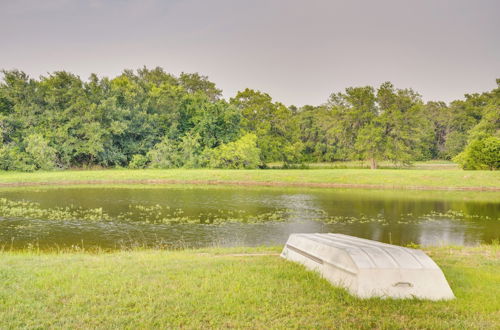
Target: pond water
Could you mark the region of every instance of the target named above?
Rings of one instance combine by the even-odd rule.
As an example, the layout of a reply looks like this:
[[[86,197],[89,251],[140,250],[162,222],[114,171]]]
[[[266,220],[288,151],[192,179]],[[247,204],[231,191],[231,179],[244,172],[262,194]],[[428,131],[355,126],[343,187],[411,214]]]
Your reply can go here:
[[[35,248],[89,248],[117,249],[138,246],[175,248],[186,247],[282,245],[291,233],[304,232],[328,232],[341,233],[396,244],[443,245],[441,244],[472,245],[500,240],[500,192],[403,191],[347,189],[206,186],[152,186],[139,185],[135,186],[93,186],[34,188],[0,188],[0,249]]]

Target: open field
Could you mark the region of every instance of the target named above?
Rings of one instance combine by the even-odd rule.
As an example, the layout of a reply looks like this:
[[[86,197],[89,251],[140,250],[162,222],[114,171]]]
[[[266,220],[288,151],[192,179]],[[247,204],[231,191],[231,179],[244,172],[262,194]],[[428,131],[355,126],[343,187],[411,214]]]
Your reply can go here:
[[[472,190],[500,190],[500,172],[494,171],[431,170],[413,169],[381,169],[377,170],[361,169],[355,169],[277,170],[233,170],[211,169],[170,169],[166,170],[152,169],[133,170],[129,169],[110,169],[102,170],[59,171],[26,173],[16,172],[0,172],[0,186],[76,184],[129,183],[159,183],[224,184],[326,187],[378,188],[387,189],[429,189]]]
[[[233,327],[256,328],[337,328],[341,327],[378,328],[497,328],[500,322],[500,251],[498,245],[463,248],[442,247],[426,249],[443,270],[457,298],[451,301],[434,302],[413,300],[356,299],[341,289],[332,287],[326,280],[296,264],[278,258],[279,248],[243,248],[172,251],[150,250],[92,254],[79,251],[58,253],[16,252],[0,252],[0,324],[7,328],[82,328]]]

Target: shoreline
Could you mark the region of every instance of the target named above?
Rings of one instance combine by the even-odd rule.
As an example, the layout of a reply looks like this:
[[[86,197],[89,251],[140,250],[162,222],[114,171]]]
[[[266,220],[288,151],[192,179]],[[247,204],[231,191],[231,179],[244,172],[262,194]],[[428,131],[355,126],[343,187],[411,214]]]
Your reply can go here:
[[[189,185],[222,185],[245,186],[264,186],[287,187],[333,188],[370,189],[407,190],[428,190],[451,191],[500,191],[500,187],[466,186],[455,186],[401,185],[375,184],[338,183],[300,182],[293,182],[273,181],[275,182],[250,180],[240,181],[212,180],[186,180],[164,179],[125,179],[121,180],[114,179],[110,180],[72,180],[48,181],[8,182],[0,183],[0,188],[5,187],[20,187],[43,186],[91,185],[122,184],[137,184],[156,185],[163,184],[180,185],[184,184]]]
[[[5,247],[0,248],[0,256],[4,255],[37,257],[35,256],[45,257],[71,255],[108,256],[124,254],[140,254],[144,253],[159,254],[187,254],[199,257],[267,257],[276,257],[281,259],[281,253],[286,243],[279,245],[264,245],[220,246],[190,247],[171,248],[169,247],[139,247],[111,249],[87,247],[81,247],[77,246],[45,249],[41,248],[15,248],[9,249]],[[421,250],[430,256],[432,256],[437,253],[444,253],[448,255],[473,256],[485,256],[490,257],[496,260],[500,260],[500,245],[496,242],[490,243],[481,243],[473,245],[440,244],[434,245],[406,244],[394,244],[392,245]],[[389,243],[380,242],[385,244]]]

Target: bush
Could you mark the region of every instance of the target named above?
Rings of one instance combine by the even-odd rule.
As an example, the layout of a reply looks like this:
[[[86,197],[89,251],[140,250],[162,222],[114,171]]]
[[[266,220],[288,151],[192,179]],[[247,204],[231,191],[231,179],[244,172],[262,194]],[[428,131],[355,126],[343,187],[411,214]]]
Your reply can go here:
[[[17,171],[30,172],[36,170],[35,166],[29,162],[29,157],[26,153],[22,151],[15,145],[10,144],[0,147],[0,170],[10,170]]]
[[[154,148],[147,153],[147,157],[150,163],[150,167],[155,168],[174,168],[182,166],[182,161],[178,145],[175,141],[165,137],[162,141],[155,145]]]
[[[138,154],[134,154],[136,155],[133,155],[132,159],[129,163],[128,167],[132,169],[141,169],[146,167],[148,162],[148,158],[144,155]]]
[[[288,164],[294,164],[299,163],[303,160],[303,156],[302,153],[304,149],[304,146],[302,142],[297,142],[293,144],[287,144],[283,149],[283,158],[285,163]]]
[[[32,134],[27,137],[25,141],[26,143],[26,153],[29,157],[28,162],[35,166],[36,169],[45,170],[53,170],[56,166],[56,150],[48,145],[48,143],[41,134]]]
[[[56,166],[56,150],[48,145],[48,143],[42,135],[38,134],[31,134],[24,141],[24,147],[11,143],[0,147],[0,169],[5,170],[11,170],[28,172],[38,170],[53,170]]]
[[[200,163],[200,150],[199,135],[195,134],[195,135],[188,133],[182,138],[180,142],[166,138],[155,146],[154,148],[147,153],[146,162],[150,162],[149,166],[155,168],[171,168],[186,167],[190,168],[199,167]]]
[[[200,137],[198,134],[194,134],[188,133],[182,139],[179,145],[179,151],[182,162],[182,166],[186,168],[195,168],[200,166],[200,154],[201,152]]]
[[[496,170],[500,169],[500,138],[492,136],[484,139],[477,139],[470,142],[467,146],[464,151],[455,157],[454,160],[461,165],[463,169],[470,170],[479,170],[483,169]]]
[[[230,143],[224,144],[214,149],[208,149],[205,153],[209,167],[216,168],[242,169],[243,168],[250,169],[257,168],[260,163],[260,150],[257,146],[257,138],[255,134],[246,134],[238,140]]]

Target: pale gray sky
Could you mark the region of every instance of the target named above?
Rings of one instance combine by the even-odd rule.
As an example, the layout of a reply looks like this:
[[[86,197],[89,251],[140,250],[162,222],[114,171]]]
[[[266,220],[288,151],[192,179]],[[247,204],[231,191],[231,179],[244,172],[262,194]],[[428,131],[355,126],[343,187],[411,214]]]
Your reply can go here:
[[[225,97],[232,97],[239,90],[249,87],[268,92],[274,99],[289,105],[319,104],[325,102],[330,93],[341,91],[347,86],[376,85],[388,80],[400,88],[411,87],[423,95],[425,100],[451,100],[463,97],[464,93],[486,91],[495,87],[495,79],[500,77],[500,0],[347,0],[343,1],[289,0],[171,0],[0,0],[0,68],[22,70],[35,77],[57,70],[68,70],[86,79],[92,71],[101,76],[115,76],[125,69],[160,66],[170,73],[197,72],[206,75],[224,90]]]

